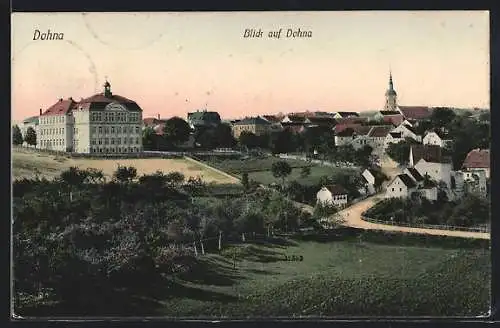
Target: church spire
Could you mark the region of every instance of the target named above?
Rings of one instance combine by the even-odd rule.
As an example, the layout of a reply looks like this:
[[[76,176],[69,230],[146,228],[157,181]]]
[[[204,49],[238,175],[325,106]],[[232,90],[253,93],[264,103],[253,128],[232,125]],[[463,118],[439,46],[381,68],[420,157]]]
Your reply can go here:
[[[394,88],[392,75],[392,71],[390,68],[389,81],[389,86],[385,94],[386,98],[385,110],[389,111],[393,111],[397,110],[397,94]]]

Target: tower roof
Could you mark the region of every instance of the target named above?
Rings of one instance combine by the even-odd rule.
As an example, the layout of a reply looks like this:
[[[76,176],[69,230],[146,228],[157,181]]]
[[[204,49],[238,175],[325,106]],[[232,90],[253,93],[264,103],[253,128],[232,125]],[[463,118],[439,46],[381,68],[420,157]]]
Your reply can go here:
[[[386,96],[392,95],[396,96],[397,94],[395,90],[394,89],[392,76],[392,72],[390,72],[389,81],[389,87],[387,91],[386,92]]]

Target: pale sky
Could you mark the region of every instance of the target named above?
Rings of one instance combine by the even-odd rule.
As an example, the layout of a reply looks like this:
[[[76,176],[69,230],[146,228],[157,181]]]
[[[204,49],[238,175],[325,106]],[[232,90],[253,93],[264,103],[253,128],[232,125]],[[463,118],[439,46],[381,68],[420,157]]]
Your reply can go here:
[[[360,111],[382,109],[391,68],[400,105],[452,106],[457,107],[489,107],[489,13],[484,11],[418,11],[359,12],[237,12],[215,13],[13,13],[12,18],[12,104],[13,121],[39,114],[39,108],[46,109],[59,99],[71,97],[78,100],[102,91],[102,85],[108,76],[114,93],[136,101],[144,110],[143,116],[186,117],[187,112],[205,108],[219,112],[224,119],[258,114],[312,110],[327,111]],[[36,28],[42,32],[64,33],[64,40],[32,41]],[[287,38],[283,35],[288,28],[312,31],[312,38]],[[263,29],[264,37],[255,39],[242,38],[246,28]],[[284,29],[280,39],[269,39],[267,32]]]

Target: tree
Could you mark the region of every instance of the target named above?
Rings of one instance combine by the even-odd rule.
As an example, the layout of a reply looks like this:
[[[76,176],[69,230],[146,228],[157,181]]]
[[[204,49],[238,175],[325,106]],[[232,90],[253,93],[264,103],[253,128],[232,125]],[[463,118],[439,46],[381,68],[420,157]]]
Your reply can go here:
[[[185,142],[189,140],[190,132],[191,134],[191,129],[186,121],[179,117],[174,117],[165,121],[165,125],[163,130],[164,134],[164,138],[170,142],[174,145],[178,145]]]
[[[23,143],[23,139],[22,134],[18,125],[16,125],[12,127],[12,141],[13,145],[20,145]]]
[[[272,140],[272,144],[271,149],[274,154],[288,153],[296,151],[297,145],[293,133],[287,128],[274,134]]]
[[[278,161],[274,163],[273,162],[271,170],[274,177],[282,179],[282,188],[284,188],[285,182],[285,178],[289,175],[291,174],[292,170],[291,166],[285,161]]]
[[[153,150],[155,147],[158,148],[158,145],[155,145],[155,138],[156,134],[154,130],[150,127],[146,127],[142,132],[142,140],[143,146],[145,150]]]
[[[118,181],[123,183],[126,182],[130,182],[135,178],[137,177],[137,172],[136,168],[131,166],[129,167],[119,165],[115,172],[114,171],[113,177]]]
[[[78,167],[70,167],[68,170],[64,171],[60,174],[60,179],[63,183],[67,185],[69,190],[69,199],[71,203],[73,200],[73,189],[82,185],[85,180],[87,179],[88,173],[85,171],[80,170]]]
[[[27,131],[26,132],[25,141],[26,141],[28,145],[35,146],[36,146],[37,142],[37,136],[35,131],[32,127],[28,127]]]
[[[241,182],[245,190],[248,190],[250,185],[249,180],[248,173],[246,172],[245,171],[242,175],[242,177]]]
[[[247,131],[242,131],[238,139],[238,141],[240,145],[249,149],[255,148],[259,146],[259,139],[254,133]]]
[[[408,163],[409,159],[410,148],[412,144],[417,144],[419,143],[410,138],[408,138],[403,141],[401,141],[398,143],[390,143],[386,151],[387,154],[395,161],[401,165],[404,165]]]
[[[449,108],[443,107],[439,107],[435,109],[434,109],[431,115],[430,120],[433,126],[433,127],[437,128],[444,127],[448,126],[455,118],[457,116],[453,110]]]
[[[184,183],[185,179],[185,175],[179,172],[170,172],[165,176],[166,183],[172,187],[179,187]]]
[[[311,167],[309,166],[305,166],[307,167],[303,167],[301,171],[301,177],[304,178],[308,178],[306,177],[310,176],[311,172]]]
[[[220,124],[214,129],[214,133],[213,133],[215,141],[217,147],[224,148],[231,148],[235,146],[237,142],[233,135],[232,130],[230,125],[223,123],[221,124]]]

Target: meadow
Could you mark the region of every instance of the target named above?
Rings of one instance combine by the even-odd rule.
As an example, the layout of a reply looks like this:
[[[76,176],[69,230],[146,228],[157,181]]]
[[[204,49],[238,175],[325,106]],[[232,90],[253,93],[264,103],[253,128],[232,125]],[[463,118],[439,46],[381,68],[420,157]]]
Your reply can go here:
[[[164,159],[160,158],[128,159],[100,159],[72,158],[64,156],[56,156],[44,153],[25,150],[18,148],[14,148],[12,152],[12,175],[14,179],[23,178],[32,178],[37,174],[41,177],[50,179],[61,175],[59,174],[73,165],[81,169],[93,168],[102,170],[107,178],[111,178],[113,173],[119,165],[132,166],[136,168],[138,175],[149,174],[153,173],[159,170],[165,173],[174,172],[180,172],[184,174],[186,178],[200,176],[206,183],[229,184],[240,183],[237,179],[228,175],[196,162],[188,159]]]
[[[176,282],[182,286],[184,293],[159,300],[158,314],[175,317],[258,317],[405,316],[469,316],[484,315],[489,309],[490,277],[490,252],[484,249],[449,249],[433,247],[386,245],[365,242],[345,241],[323,243],[310,241],[288,241],[277,243],[261,243],[234,245],[224,249],[220,254],[210,254],[202,257],[198,265],[208,268],[200,275],[187,274],[176,278]],[[302,256],[303,261],[286,261],[285,256]]]

